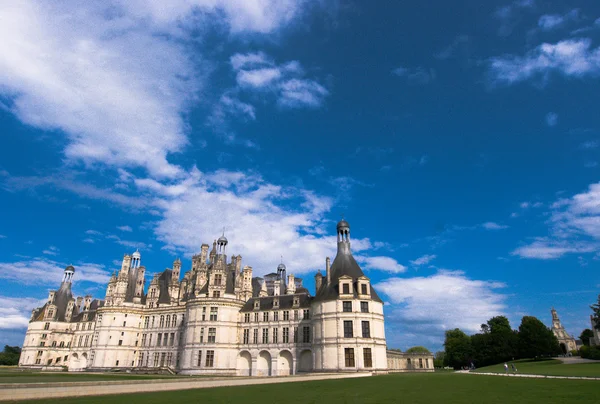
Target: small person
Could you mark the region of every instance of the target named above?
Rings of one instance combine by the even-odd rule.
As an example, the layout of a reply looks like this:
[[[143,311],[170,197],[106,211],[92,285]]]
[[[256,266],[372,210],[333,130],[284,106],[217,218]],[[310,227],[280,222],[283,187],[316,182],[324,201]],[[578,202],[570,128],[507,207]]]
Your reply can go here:
[[[505,373],[509,374],[508,373],[508,365],[509,364],[505,363],[504,364]]]
[[[511,365],[513,373],[517,374],[515,373],[517,373],[517,369],[514,363],[511,363]]]

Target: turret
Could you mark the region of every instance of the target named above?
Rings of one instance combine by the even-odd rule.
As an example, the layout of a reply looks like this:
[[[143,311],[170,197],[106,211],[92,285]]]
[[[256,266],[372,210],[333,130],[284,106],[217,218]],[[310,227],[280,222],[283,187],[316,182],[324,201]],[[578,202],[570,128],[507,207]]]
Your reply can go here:
[[[289,294],[293,294],[296,292],[295,277],[293,274],[289,274],[287,278],[287,284],[286,293]]]
[[[318,272],[315,276],[315,293],[319,293],[318,292],[322,286],[323,276],[319,270]]]
[[[259,297],[264,297],[268,296],[267,284],[266,281],[263,281],[259,294]]]
[[[181,266],[181,261],[178,257],[173,263],[173,270],[172,279],[175,281],[179,282]]]
[[[90,308],[91,303],[92,299],[92,296],[90,295],[86,295],[84,298],[84,311],[88,311]]]
[[[205,265],[207,262],[208,253],[209,245],[204,243],[204,244],[201,245],[201,250],[200,259],[201,263]]]

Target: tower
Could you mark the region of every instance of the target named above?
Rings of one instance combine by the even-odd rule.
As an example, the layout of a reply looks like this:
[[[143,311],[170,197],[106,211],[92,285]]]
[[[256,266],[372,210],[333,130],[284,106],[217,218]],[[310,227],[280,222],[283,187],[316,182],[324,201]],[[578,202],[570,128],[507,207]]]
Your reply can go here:
[[[561,348],[564,354],[566,354],[577,349],[576,342],[574,338],[569,335],[561,323],[556,311],[553,307],[551,310],[552,318],[552,331],[558,340]]]

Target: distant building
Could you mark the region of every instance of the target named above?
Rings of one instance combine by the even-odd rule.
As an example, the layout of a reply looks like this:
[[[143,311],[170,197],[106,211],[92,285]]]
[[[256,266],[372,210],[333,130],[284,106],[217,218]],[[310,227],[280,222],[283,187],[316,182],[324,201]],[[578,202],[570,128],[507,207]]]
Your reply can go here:
[[[553,307],[551,310],[552,318],[552,331],[557,338],[559,342],[561,348],[564,354],[577,350],[577,345],[576,341],[572,336],[567,333],[565,329],[561,323],[556,311]]]
[[[315,296],[311,296],[300,279],[286,273],[286,266],[281,262],[276,272],[261,278],[252,276],[252,267],[242,265],[242,257],[233,255],[228,259],[226,252],[228,241],[224,235],[214,241],[211,252],[207,244],[202,244],[200,253],[192,257],[191,269],[181,277],[181,260],[174,260],[172,268],[154,275],[146,293],[144,289],[146,268],[142,265],[139,251],[124,256],[119,273],[113,273],[107,286],[105,300],[95,300],[90,296],[74,298],[70,289],[76,268],[68,266],[59,290],[50,292],[45,306],[33,310],[25,338],[19,366],[39,369],[63,367],[76,371],[142,370],[147,371],[171,370],[185,374],[258,375],[287,375],[302,372],[331,372],[433,370],[433,355],[414,355],[387,351],[384,326],[383,303],[352,255],[350,245],[350,225],[343,219],[337,225],[337,254],[333,262],[326,258],[325,277],[319,272],[315,277]]]

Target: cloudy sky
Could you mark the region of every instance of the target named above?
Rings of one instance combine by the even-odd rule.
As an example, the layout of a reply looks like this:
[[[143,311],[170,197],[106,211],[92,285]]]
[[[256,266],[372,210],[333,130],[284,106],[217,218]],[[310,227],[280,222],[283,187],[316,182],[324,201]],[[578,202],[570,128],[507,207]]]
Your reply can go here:
[[[595,1],[542,1],[382,2],[275,0],[188,0],[164,1],[40,2],[22,0],[0,2],[0,344],[21,344],[31,310],[59,285],[64,265],[76,266],[75,293],[103,298],[106,282],[124,254],[139,249],[150,274],[170,266],[180,256],[186,269],[203,242],[211,243],[225,229],[230,253],[241,254],[258,276],[272,271],[282,259],[314,291],[314,275],[335,252],[335,223],[343,216],[350,222],[353,252],[386,302],[388,345],[402,349],[418,344],[439,350],[445,329],[458,327],[473,333],[491,316],[505,314],[516,328],[522,315],[535,315],[550,324],[550,307],[556,307],[569,332],[577,335],[588,325],[589,305],[600,291],[600,148],[600,6]]]

